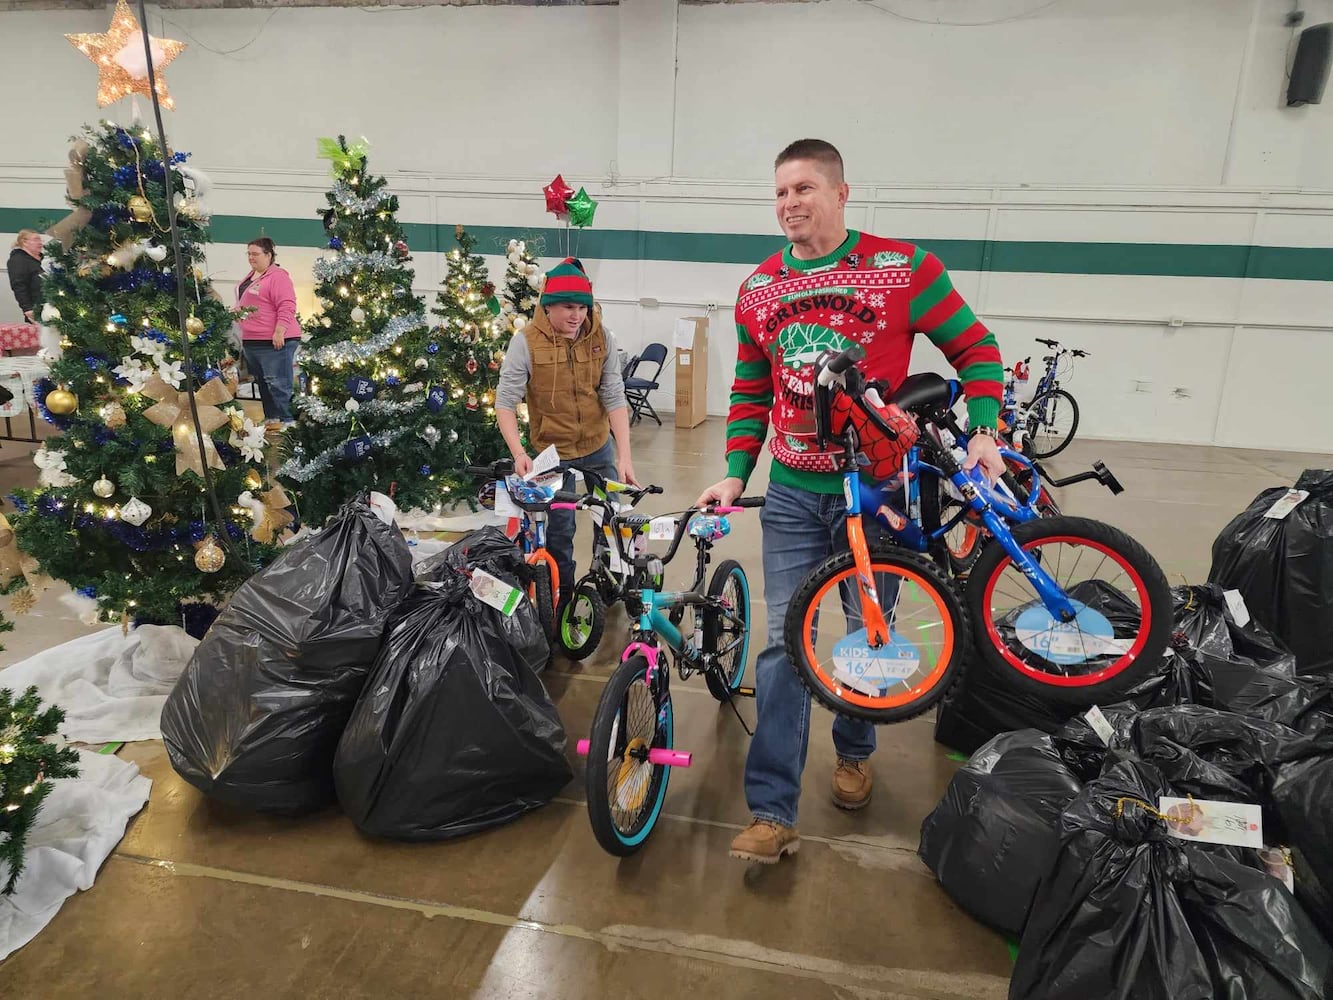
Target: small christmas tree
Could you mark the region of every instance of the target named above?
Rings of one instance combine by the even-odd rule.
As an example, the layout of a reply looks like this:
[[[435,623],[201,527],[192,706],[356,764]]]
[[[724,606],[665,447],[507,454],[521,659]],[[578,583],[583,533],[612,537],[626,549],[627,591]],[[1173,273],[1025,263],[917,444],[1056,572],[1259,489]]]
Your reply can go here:
[[[24,568],[24,578],[44,572],[93,600],[102,619],[179,624],[187,609],[201,600],[217,603],[246,579],[273,550],[252,542],[246,532],[256,529],[239,498],[260,492],[263,481],[263,428],[252,425],[231,397],[235,384],[227,337],[235,316],[214,294],[201,268],[208,239],[199,173],[181,165],[188,154],[176,153],[169,164],[147,130],[103,122],[74,144],[70,197],[76,211],[68,245],[49,244],[42,319],[59,334],[62,354],[34,387],[39,413],[62,433],[46,441],[33,458],[42,470],[39,489],[15,492],[17,546],[38,565]],[[166,201],[174,198],[186,270],[175,273]],[[183,280],[191,314],[181,332],[176,282]],[[204,489],[206,464],[223,513],[220,525]],[[198,443],[188,389],[192,389],[205,441]],[[33,603],[31,589],[16,596],[16,605]],[[183,338],[190,337],[191,365],[186,367]]]
[[[283,434],[286,459],[277,474],[300,490],[302,516],[316,526],[360,491],[372,489],[393,495],[399,507],[433,509],[451,486],[450,473],[459,463],[448,433],[450,401],[446,387],[453,374],[429,327],[422,300],[413,295],[409,248],[397,218],[398,198],[387,190],[385,178],[368,174],[366,148],[342,138],[321,140],[321,155],[331,159],[335,181],[322,211],[329,249],[315,265],[316,292],[323,309],[297,362],[306,380],[306,392],[294,398],[299,420]]]
[[[16,701],[11,690],[0,688],[0,875],[4,880],[0,887],[0,895],[11,895],[24,866],[24,853],[27,835],[44,800],[51,790],[51,779],[77,776],[78,753],[71,749],[60,749],[46,741],[64,719],[64,712],[56,706],[42,711],[36,687],[31,687]]]
[[[512,239],[507,244],[507,264],[504,289],[500,297],[502,313],[510,333],[517,333],[533,318],[539,303],[543,272],[533,250],[540,251],[540,246],[535,246],[526,240]]]
[[[454,229],[458,247],[447,254],[448,270],[433,313],[440,318],[432,347],[436,347],[448,377],[449,410],[447,423],[450,441],[458,458],[449,468],[456,471],[450,483],[457,491],[469,490],[473,481],[458,474],[460,466],[489,462],[508,453],[494,415],[495,392],[508,338],[507,324],[499,317],[500,307],[483,257],[474,252],[476,239],[460,225]]]

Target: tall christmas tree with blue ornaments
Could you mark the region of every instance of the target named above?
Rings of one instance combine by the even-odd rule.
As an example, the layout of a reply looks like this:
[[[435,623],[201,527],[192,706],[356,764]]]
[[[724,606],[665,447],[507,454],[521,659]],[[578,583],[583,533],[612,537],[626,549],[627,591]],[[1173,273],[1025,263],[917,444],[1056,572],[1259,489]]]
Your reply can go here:
[[[489,351],[491,314],[486,310],[482,274],[469,276],[466,322],[456,330],[433,326],[413,289],[409,247],[397,218],[398,202],[383,177],[369,174],[366,143],[350,143],[341,137],[320,140],[320,155],[331,160],[334,182],[321,212],[328,248],[315,267],[316,292],[322,308],[297,359],[306,388],[294,398],[298,421],[283,433],[284,461],[277,474],[299,493],[302,519],[316,526],[357,493],[372,489],[390,495],[401,510],[430,510],[466,498],[461,468],[474,458],[478,427],[495,419],[476,369],[498,364]],[[468,338],[472,355],[459,355],[456,333]]]
[[[61,433],[46,440],[33,459],[41,470],[39,489],[15,491],[13,525],[24,569],[8,586],[22,588],[45,575],[64,581],[92,602],[102,620],[178,623],[200,604],[218,604],[274,553],[271,545],[287,520],[285,499],[266,478],[263,427],[252,424],[233,400],[235,367],[227,336],[235,316],[213,293],[202,267],[208,236],[203,174],[184,165],[188,154],[176,153],[168,161],[147,129],[103,122],[74,141],[68,175],[72,213],[62,228],[68,241],[46,245],[43,321],[60,339],[60,353],[34,388],[39,414]],[[166,199],[175,205],[186,269],[174,271]],[[180,329],[177,282],[184,284],[190,308],[185,330]],[[222,512],[221,524],[205,491],[206,466]],[[29,586],[15,606],[31,603],[35,595]],[[193,418],[196,410],[204,440],[200,446]],[[191,363],[185,362],[184,338],[189,337]]]

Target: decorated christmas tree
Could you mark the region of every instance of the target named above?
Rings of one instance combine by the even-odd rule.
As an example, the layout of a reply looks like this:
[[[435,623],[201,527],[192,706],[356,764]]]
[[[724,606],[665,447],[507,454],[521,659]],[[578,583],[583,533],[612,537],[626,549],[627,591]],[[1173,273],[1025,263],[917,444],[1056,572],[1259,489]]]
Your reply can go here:
[[[55,706],[42,710],[36,687],[32,687],[16,700],[8,689],[0,688],[0,895],[12,894],[23,868],[26,838],[43,801],[50,792],[52,779],[77,776],[78,755],[75,750],[58,748],[46,740],[64,719],[64,712]]]
[[[182,165],[188,154],[176,153],[168,166],[149,131],[102,122],[74,144],[68,177],[74,213],[63,224],[68,242],[49,244],[42,319],[60,337],[60,355],[34,389],[40,415],[59,430],[33,456],[41,471],[40,488],[14,494],[18,569],[9,586],[28,590],[15,596],[15,608],[32,604],[34,582],[46,575],[62,580],[92,603],[102,619],[176,624],[200,603],[217,604],[272,554],[251,533],[271,541],[285,514],[286,497],[264,489],[263,427],[253,426],[233,400],[234,374],[227,336],[235,316],[214,294],[201,269],[207,240],[202,175]],[[175,199],[185,268],[175,272],[166,198]],[[185,333],[180,328],[177,282],[182,280],[190,308]],[[206,494],[205,465],[210,473],[217,505]],[[185,336],[189,337],[191,361],[185,359]]]
[[[460,225],[454,230],[458,246],[447,254],[448,270],[432,313],[440,318],[430,349],[436,349],[448,375],[449,418],[446,425],[460,460],[449,468],[456,471],[460,465],[486,463],[508,454],[498,427],[494,406],[499,370],[508,342],[508,326],[500,315],[500,306],[483,257],[475,252],[476,239]],[[457,489],[467,490],[472,480],[460,477],[451,483]]]
[[[310,338],[297,357],[307,390],[293,398],[299,418],[283,435],[286,460],[277,475],[300,491],[302,518],[316,526],[359,492],[370,489],[390,494],[402,509],[433,509],[457,487],[455,470],[464,461],[454,414],[452,357],[441,346],[424,313],[424,303],[413,294],[409,249],[397,218],[398,198],[387,190],[385,178],[368,174],[365,142],[349,144],[343,137],[320,140],[321,155],[330,159],[335,179],[322,214],[329,248],[315,266],[316,291],[323,312],[309,328]]]
[[[534,246],[528,241],[512,238],[508,243],[506,252],[507,262],[504,288],[500,295],[502,315],[510,333],[519,332],[533,317],[538,306],[543,273],[534,251],[540,251],[540,246]]]

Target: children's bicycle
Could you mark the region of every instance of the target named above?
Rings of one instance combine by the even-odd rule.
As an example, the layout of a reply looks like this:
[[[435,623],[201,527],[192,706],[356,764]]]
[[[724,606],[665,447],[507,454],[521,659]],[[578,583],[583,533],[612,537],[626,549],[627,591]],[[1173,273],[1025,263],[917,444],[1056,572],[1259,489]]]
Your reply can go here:
[[[954,453],[926,431],[934,425],[963,436],[950,409],[961,391],[958,383],[929,373],[908,377],[887,404],[854,366],[865,354],[857,345],[838,355],[826,351],[816,367],[815,416],[819,445],[842,444],[848,550],[833,555],[808,575],[793,597],[784,624],[785,648],[801,680],[818,701],[837,712],[878,724],[900,722],[920,714],[941,700],[959,676],[973,640],[983,662],[1003,683],[1049,700],[1086,706],[1127,691],[1160,661],[1172,628],[1171,595],[1160,567],[1139,543],[1114,527],[1082,517],[1042,517],[1036,505],[1041,477],[1029,459],[1002,448],[1006,460],[1026,462],[1032,471],[1032,487],[1023,498],[989,484],[979,468],[966,473]],[[842,392],[874,433],[896,441],[899,435],[889,419],[895,407],[912,415],[919,432],[915,456],[908,450],[906,472],[928,473],[951,483],[966,504],[950,521],[930,530],[895,506],[891,489],[862,480],[857,459],[861,446],[854,420],[835,436],[831,408],[834,392]],[[963,604],[952,581],[925,554],[959,519],[974,515],[992,537],[969,575]],[[863,511],[881,523],[899,544],[871,549],[865,539]],[[842,613],[847,628],[828,627]]]
[[[1044,357],[1045,369],[1029,402],[1019,402],[1016,383],[1020,372],[1026,371],[1030,358],[1018,364],[1007,380],[1000,418],[1018,449],[1033,458],[1050,458],[1064,450],[1074,438],[1079,422],[1078,402],[1068,391],[1060,386],[1060,378],[1072,371],[1073,358],[1089,357],[1089,352],[1062,347],[1057,341],[1037,338],[1037,342],[1051,348],[1053,353]],[[1070,363],[1062,369],[1061,365],[1067,358]]]
[[[557,639],[566,657],[576,661],[585,659],[598,649],[604,632],[608,608],[619,602],[629,603],[633,595],[645,586],[661,590],[661,578],[645,578],[634,560],[646,553],[651,520],[629,513],[645,496],[663,493],[661,486],[638,487],[606,479],[592,470],[581,469],[587,493],[580,501],[581,509],[589,510],[595,523],[592,539],[592,555],[589,569],[574,585],[557,624]]]
[[[627,605],[637,624],[599,700],[589,738],[578,742],[577,751],[587,757],[586,794],[590,823],[599,844],[612,855],[627,856],[639,850],[654,828],[662,809],[671,768],[691,766],[692,755],[674,747],[673,708],[669,685],[672,664],[682,680],[702,673],[712,697],[735,707],[734,698],[753,695],[753,689],[741,686],[748,659],[750,612],[749,584],[744,570],[736,560],[723,560],[712,573],[706,589],[702,589],[713,545],[730,533],[728,514],[763,505],[763,497],[741,498],[734,506],[697,508],[659,518],[627,516],[625,520],[674,525],[669,551],[660,557],[645,553],[632,556],[635,581],[659,580],[687,533],[696,545],[696,572],[690,590],[673,594],[642,585],[626,594]],[[678,627],[676,611],[686,609],[696,615],[702,627],[690,637]],[[588,506],[586,498],[569,506]]]
[[[527,594],[537,611],[539,621],[548,641],[556,639],[556,612],[559,600],[559,573],[554,557],[546,547],[546,523],[555,492],[550,486],[527,482],[513,474],[512,460],[500,459],[488,466],[469,466],[464,471],[469,477],[485,481],[478,491],[478,502],[485,508],[495,510],[497,490],[503,488],[521,514],[516,542],[522,551],[529,571],[526,582]]]

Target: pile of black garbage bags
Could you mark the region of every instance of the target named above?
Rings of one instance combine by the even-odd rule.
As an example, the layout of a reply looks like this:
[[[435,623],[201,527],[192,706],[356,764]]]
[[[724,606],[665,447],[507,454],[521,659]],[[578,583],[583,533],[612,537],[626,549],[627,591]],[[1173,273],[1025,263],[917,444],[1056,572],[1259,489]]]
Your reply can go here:
[[[477,599],[469,585],[472,572],[483,571],[520,589],[524,561],[512,543],[494,527],[475,532],[415,567],[403,535],[359,497],[345,506],[322,530],[299,540],[240,588],[197,649],[163,709],[162,731],[173,769],[209,797],[243,809],[286,815],[304,815],[337,802],[365,834],[422,841],[460,836],[507,822],[549,801],[571,778],[564,728],[539,676],[551,654],[535,611],[524,596],[509,616]]]
[[[1174,589],[1175,637],[1159,669],[1120,704],[1099,708],[1110,728],[1009,691],[978,670],[938,719],[936,739],[972,754],[922,828],[919,853],[955,902],[978,919],[1020,940],[1009,996],[1026,1000],[1129,998],[1260,1000],[1333,996],[1333,705],[1333,472],[1307,472],[1296,485],[1311,494],[1283,518],[1264,517],[1286,490],[1267,491],[1218,535],[1209,585]],[[1163,796],[1260,805],[1266,851],[1177,839],[1157,807]]]

